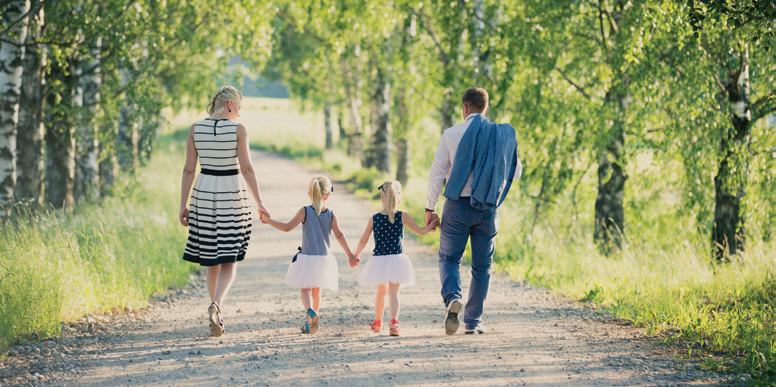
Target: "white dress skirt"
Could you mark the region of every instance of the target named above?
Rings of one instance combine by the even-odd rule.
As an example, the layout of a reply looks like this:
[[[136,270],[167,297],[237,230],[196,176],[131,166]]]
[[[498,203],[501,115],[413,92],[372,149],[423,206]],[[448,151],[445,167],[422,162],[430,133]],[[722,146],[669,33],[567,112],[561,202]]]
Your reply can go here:
[[[291,263],[285,277],[285,283],[289,286],[302,289],[315,288],[323,288],[333,290],[338,290],[338,268],[336,258],[332,255],[309,255],[298,253],[296,261]]]
[[[393,254],[391,255],[382,255],[372,256],[366,263],[364,268],[359,277],[359,284],[363,286],[370,286],[383,285],[389,282],[400,284],[405,287],[412,286],[416,284],[416,276],[411,262],[409,258],[406,254]]]

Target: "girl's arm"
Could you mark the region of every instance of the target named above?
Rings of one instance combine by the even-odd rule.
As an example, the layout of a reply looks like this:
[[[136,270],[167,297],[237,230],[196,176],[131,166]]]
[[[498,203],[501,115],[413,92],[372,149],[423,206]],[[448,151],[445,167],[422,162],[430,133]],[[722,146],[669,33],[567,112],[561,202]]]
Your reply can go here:
[[[361,238],[360,239],[354,254],[356,257],[360,258],[360,256],[367,244],[368,243],[373,231],[373,219],[374,218],[370,217],[366,228]]]
[[[354,267],[360,263],[360,259],[355,256],[351,250],[349,246],[346,238],[344,234],[339,227],[338,222],[336,215],[333,215],[332,222],[332,231],[340,245],[345,252],[348,257],[348,263],[350,267]]]
[[[435,229],[439,223],[439,219],[433,219],[429,225],[421,228],[416,223],[410,215],[406,212],[402,212],[402,223],[418,236],[423,236]]]
[[[285,223],[274,220],[270,218],[268,214],[264,213],[260,213],[259,215],[262,222],[270,225],[281,231],[288,232],[292,230],[300,224],[304,220],[305,214],[305,209],[301,208],[294,216],[289,222]]]
[[[195,125],[192,125],[187,135],[186,158],[182,174],[181,185],[181,194],[180,203],[179,220],[183,226],[189,226],[189,211],[187,207],[187,202],[196,173],[197,160],[198,156],[194,141],[194,135]]]
[[[243,124],[238,124],[237,129],[237,154],[240,166],[240,171],[249,189],[257,204],[258,210],[260,214],[265,214],[269,217],[269,213],[263,205],[257,177],[250,157],[249,146],[249,142],[247,130]]]

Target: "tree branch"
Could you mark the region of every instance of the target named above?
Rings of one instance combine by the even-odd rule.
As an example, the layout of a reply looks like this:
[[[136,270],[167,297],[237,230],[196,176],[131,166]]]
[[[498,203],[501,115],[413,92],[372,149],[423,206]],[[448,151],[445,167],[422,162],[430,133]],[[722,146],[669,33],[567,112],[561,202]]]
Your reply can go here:
[[[578,85],[572,80],[570,78],[564,71],[559,68],[560,67],[555,66],[554,69],[555,70],[559,72],[567,82],[568,82],[586,98],[587,100],[592,101],[592,99],[588,93],[581,87]]]
[[[776,112],[776,89],[773,89],[753,103],[751,107],[753,114],[753,120],[756,120],[769,114]]]
[[[462,71],[467,72],[468,70],[459,65],[456,61],[452,59],[442,46],[434,30],[433,25],[428,15],[422,12],[412,8],[412,11],[420,16],[423,20],[423,24],[424,28],[432,39],[439,53],[442,58],[444,63],[452,64],[453,65]]]

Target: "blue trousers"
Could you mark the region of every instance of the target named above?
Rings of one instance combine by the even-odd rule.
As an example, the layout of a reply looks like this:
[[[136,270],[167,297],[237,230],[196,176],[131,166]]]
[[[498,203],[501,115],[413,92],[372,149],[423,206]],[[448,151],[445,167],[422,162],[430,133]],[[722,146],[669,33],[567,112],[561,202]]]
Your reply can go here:
[[[460,272],[460,267],[465,249],[470,238],[472,255],[471,269],[472,277],[464,314],[464,322],[467,328],[476,327],[482,320],[482,315],[490,284],[492,257],[495,250],[495,238],[498,232],[498,213],[497,208],[482,210],[475,209],[470,204],[470,198],[464,196],[458,200],[448,198],[444,206],[444,210],[441,222],[441,230],[439,256],[439,272],[442,285],[441,294],[446,306],[452,299],[462,299],[462,288]]]

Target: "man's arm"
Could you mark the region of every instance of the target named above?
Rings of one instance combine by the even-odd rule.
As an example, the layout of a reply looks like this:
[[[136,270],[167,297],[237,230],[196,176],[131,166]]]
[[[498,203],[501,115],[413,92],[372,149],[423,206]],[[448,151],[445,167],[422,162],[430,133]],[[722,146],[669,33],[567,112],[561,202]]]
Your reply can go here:
[[[428,210],[435,211],[439,196],[446,176],[451,166],[450,153],[448,147],[448,140],[447,135],[443,133],[439,144],[435,154],[435,158],[430,170],[429,178],[426,197],[426,209]]]

